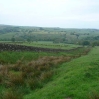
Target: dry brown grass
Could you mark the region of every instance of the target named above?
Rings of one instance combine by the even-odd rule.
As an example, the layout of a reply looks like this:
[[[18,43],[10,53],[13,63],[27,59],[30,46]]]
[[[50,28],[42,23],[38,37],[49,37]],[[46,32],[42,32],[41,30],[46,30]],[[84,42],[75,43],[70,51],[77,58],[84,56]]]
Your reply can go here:
[[[0,69],[0,74],[2,74],[4,76],[8,74],[9,68],[8,66],[1,66]]]
[[[25,80],[24,79],[22,75],[23,74],[19,74],[9,73],[7,77],[7,81],[5,82],[7,86],[13,87],[16,86],[20,86],[24,85]]]
[[[53,72],[51,71],[47,71],[49,72],[44,72],[40,75],[40,79],[41,81],[48,80],[53,74]]]
[[[0,66],[0,84],[4,85],[5,87],[10,88],[12,89],[16,87],[20,88],[22,86],[26,87],[25,88],[29,87],[30,89],[34,89],[42,87],[43,86],[39,83],[44,83],[48,81],[48,79],[49,81],[54,72],[52,72],[52,68],[54,68],[60,64],[64,62],[68,62],[72,60],[73,58],[77,58],[81,56],[82,54],[77,54],[79,55],[69,56],[48,56],[40,57],[36,60],[34,60],[30,62],[26,63],[25,61],[24,63],[22,59],[17,62],[17,63],[12,65],[12,64],[7,65],[3,66]],[[22,95],[19,94],[21,93],[14,92],[12,91],[8,92],[8,91],[3,94],[3,98],[1,99],[22,99]],[[86,55],[87,54],[89,50],[85,51],[82,53]],[[89,98],[92,99],[99,99],[96,96],[98,95],[93,96],[96,98]]]
[[[39,88],[39,81],[36,79],[31,78],[27,80],[27,83],[30,88],[31,90],[32,88],[32,90],[37,88],[38,86]]]
[[[89,99],[99,99],[99,93],[95,91],[91,93],[89,97]]]
[[[0,99],[23,99],[23,95],[22,94],[12,90],[9,90],[5,92],[0,96],[1,98]]]
[[[31,61],[32,62],[24,63],[23,64],[22,59],[17,62],[16,64],[7,66],[1,66],[0,69],[0,83],[2,83],[2,81],[7,84],[7,86],[21,85],[24,84],[25,80],[29,78],[33,78],[40,77],[41,80],[45,80],[53,75],[50,72],[51,68],[52,68],[63,62],[67,62],[71,60],[74,57],[69,56],[68,57],[60,56],[59,57],[55,56],[43,56],[45,57],[40,57],[39,59]],[[18,75],[18,72],[20,72],[22,73]],[[75,57],[80,57],[80,55],[76,56]],[[15,71],[13,72],[11,74],[11,71]]]

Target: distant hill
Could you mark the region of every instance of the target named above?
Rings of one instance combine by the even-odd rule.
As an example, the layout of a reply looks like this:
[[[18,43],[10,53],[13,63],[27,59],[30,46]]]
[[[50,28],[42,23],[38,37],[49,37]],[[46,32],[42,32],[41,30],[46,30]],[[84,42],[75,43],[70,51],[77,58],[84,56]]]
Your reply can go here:
[[[20,26],[4,25],[0,25],[0,41],[11,41],[13,37],[15,40],[16,41],[52,41],[56,43],[59,42],[72,43],[82,40],[99,40],[99,30],[97,29],[77,29],[73,28],[75,29],[71,28],[72,29],[67,28],[63,28],[53,27],[54,28],[50,27],[52,28],[48,27],[50,28],[45,27],[41,27],[25,26]]]

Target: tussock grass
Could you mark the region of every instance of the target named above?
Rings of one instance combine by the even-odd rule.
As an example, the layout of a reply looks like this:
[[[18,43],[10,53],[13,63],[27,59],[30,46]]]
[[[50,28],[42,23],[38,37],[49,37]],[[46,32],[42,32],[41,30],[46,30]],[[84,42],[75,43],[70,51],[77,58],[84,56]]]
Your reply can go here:
[[[74,99],[99,99],[99,47],[94,47],[88,55],[80,57],[81,58],[73,59],[72,61],[65,63],[61,64],[57,69],[56,67],[56,72],[54,76],[52,77],[52,81],[46,84],[42,89],[38,89],[38,90],[32,92],[24,97],[24,99],[45,99],[69,99],[67,98]]]
[[[21,52],[7,51],[1,51],[0,54],[0,64],[15,64],[18,60],[22,60],[28,62],[34,60],[36,60],[40,57],[48,56],[46,57],[51,56],[71,56],[75,55],[73,56],[77,55],[81,55],[81,54],[85,55],[89,52],[86,52],[88,49],[88,51],[91,49],[89,48],[80,48],[82,49],[73,50],[69,52],[55,52],[57,53],[53,52],[33,52],[25,51],[23,52],[19,51]]]
[[[7,96],[13,99],[16,98],[14,99],[20,99],[20,97],[18,98],[16,95],[14,98],[13,94],[19,94],[19,97],[20,95],[20,93],[19,88],[21,91],[21,96],[25,93],[31,92],[28,90],[33,90],[42,88],[44,84],[51,80],[50,78],[53,76],[54,72],[54,70],[52,70],[60,64],[64,62],[68,62],[75,58],[77,58],[81,56],[81,54],[79,55],[76,55],[80,53],[79,51],[75,56],[74,53],[72,57],[71,55],[69,56],[45,56],[37,57],[39,58],[35,60],[27,61],[25,63],[24,58],[22,58],[19,60],[14,64],[8,64],[7,66],[7,64],[0,67],[0,82],[2,85],[3,86],[8,89],[12,89],[9,92],[5,89],[5,92],[2,96],[4,97],[1,99],[10,99],[8,98],[7,97]],[[18,92],[14,90],[17,88],[18,88]],[[86,50],[82,50],[81,53],[85,51]],[[7,94],[6,92],[7,91]]]
[[[23,99],[23,95],[20,93],[14,90],[9,90],[5,92],[4,91],[1,95],[0,93],[0,99]]]
[[[99,92],[94,91],[90,93],[89,98],[90,99],[99,99]]]

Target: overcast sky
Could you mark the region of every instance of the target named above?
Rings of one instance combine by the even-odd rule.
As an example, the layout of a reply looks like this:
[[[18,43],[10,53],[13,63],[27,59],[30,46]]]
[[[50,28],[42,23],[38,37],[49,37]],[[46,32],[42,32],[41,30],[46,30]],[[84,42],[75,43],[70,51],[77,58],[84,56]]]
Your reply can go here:
[[[99,0],[0,0],[0,24],[18,25],[28,26],[32,26],[49,27],[54,27],[71,28],[98,28],[99,30]]]

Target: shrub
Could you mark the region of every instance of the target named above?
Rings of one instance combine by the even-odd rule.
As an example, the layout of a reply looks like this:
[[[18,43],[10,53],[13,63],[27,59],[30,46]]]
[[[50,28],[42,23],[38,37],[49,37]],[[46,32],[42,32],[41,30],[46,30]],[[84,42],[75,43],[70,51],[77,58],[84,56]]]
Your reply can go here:
[[[88,41],[83,41],[82,44],[83,46],[88,45],[90,45],[90,42]]]

